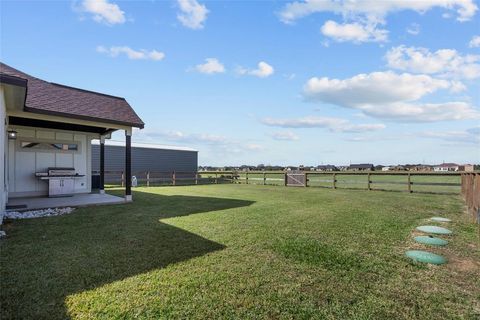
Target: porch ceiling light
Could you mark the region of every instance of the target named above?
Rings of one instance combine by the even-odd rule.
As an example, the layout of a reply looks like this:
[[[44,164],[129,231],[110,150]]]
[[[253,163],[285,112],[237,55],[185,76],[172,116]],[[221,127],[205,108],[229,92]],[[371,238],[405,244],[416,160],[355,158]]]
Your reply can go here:
[[[17,137],[17,131],[13,130],[8,130],[8,139],[13,140],[15,140]]]

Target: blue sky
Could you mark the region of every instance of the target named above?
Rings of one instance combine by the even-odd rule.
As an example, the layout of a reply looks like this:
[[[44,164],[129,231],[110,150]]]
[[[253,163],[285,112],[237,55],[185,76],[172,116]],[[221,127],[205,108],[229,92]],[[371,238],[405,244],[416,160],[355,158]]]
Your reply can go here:
[[[205,165],[275,164],[286,165],[347,164],[352,162],[372,162],[376,164],[460,162],[465,163],[480,163],[480,32],[479,3],[472,0],[386,1],[229,1],[136,1],[88,0],[84,1],[1,1],[1,60],[13,67],[45,80],[125,97],[146,123],[145,129],[134,133],[134,141],[190,146],[199,150],[199,163]],[[122,134],[115,134],[114,139],[122,139]]]

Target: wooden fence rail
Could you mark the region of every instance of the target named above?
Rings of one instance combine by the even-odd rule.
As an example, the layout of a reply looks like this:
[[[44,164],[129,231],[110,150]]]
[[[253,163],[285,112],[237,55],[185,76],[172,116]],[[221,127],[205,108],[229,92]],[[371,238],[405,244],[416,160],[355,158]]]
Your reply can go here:
[[[233,179],[233,174],[228,172],[213,172],[208,174],[201,172],[174,172],[141,171],[139,172],[133,172],[131,177],[135,177],[138,185],[143,185],[148,187],[156,185],[173,185],[171,186],[180,185],[193,184],[197,185],[200,184],[213,183],[217,184],[222,183],[232,183]],[[125,176],[124,171],[105,171],[105,184],[120,185],[123,187],[125,184]],[[96,171],[93,171],[93,175],[100,173]]]
[[[467,208],[468,213],[472,215],[472,219],[478,223],[480,223],[480,173],[463,173],[461,177],[461,193],[465,201]]]
[[[309,171],[291,173],[282,171],[251,171],[243,172],[221,171],[179,172],[164,172],[144,171],[133,173],[137,180],[138,185],[152,186],[157,185],[163,185],[221,183],[234,183],[312,187],[336,188],[348,188],[372,190],[392,190],[410,192],[453,193],[460,193],[461,182],[460,177],[461,173],[389,172],[307,172]],[[105,184],[125,184],[125,176],[123,171],[105,171]],[[287,178],[291,174],[292,178]]]
[[[452,193],[459,194],[461,185],[460,178],[461,173],[457,172],[451,173],[440,173],[434,172],[430,173],[420,172],[311,172],[307,171],[297,172],[269,171],[249,171],[234,173],[233,181],[237,183],[254,184],[260,184],[264,185],[269,184],[290,186],[313,187],[320,187],[336,189],[341,187],[346,188],[362,188],[368,190],[392,190],[410,192]]]

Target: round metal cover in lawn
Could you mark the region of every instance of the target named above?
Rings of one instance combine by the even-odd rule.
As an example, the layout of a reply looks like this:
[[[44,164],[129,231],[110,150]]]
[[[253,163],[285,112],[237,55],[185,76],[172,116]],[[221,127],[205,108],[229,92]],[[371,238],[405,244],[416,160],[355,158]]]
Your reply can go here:
[[[416,242],[423,244],[438,246],[444,246],[448,244],[448,241],[443,239],[431,236],[418,236],[414,238]]]
[[[416,262],[419,262],[433,264],[438,265],[445,264],[447,261],[443,256],[425,251],[417,250],[410,250],[405,253],[406,256]]]
[[[451,222],[451,219],[446,218],[442,217],[434,217],[430,218],[431,221],[442,222]]]
[[[420,226],[416,228],[418,230],[426,233],[439,234],[445,234],[445,235],[453,233],[450,230],[442,227],[434,226]]]

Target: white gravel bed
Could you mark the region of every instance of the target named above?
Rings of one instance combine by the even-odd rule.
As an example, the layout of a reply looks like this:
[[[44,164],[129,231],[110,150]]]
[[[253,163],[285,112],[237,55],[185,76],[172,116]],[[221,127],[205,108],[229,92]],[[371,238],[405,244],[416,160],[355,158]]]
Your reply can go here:
[[[72,213],[76,208],[66,207],[64,208],[51,208],[38,210],[24,211],[20,212],[16,211],[8,211],[4,213],[4,218],[11,219],[27,219],[43,217],[56,216],[68,214]]]

